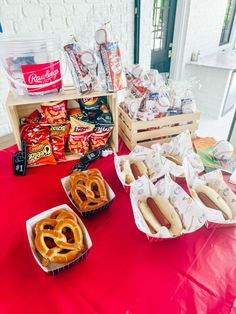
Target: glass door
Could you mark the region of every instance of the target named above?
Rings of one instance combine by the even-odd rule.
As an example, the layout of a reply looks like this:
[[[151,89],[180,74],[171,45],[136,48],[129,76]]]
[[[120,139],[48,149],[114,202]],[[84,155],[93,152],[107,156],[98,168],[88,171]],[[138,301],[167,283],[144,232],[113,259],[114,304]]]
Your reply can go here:
[[[177,0],[153,0],[152,30],[152,43],[151,64],[151,68],[157,69],[161,73],[169,73],[171,60],[172,48],[173,37],[174,31],[175,17]]]

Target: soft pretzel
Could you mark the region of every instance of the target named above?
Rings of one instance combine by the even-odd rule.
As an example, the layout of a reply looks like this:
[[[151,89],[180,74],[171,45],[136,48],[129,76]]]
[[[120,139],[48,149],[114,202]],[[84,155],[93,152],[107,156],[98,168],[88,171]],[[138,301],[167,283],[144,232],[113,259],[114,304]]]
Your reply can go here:
[[[44,218],[46,219],[43,219],[36,224],[35,229],[35,233],[39,232],[40,231],[49,229],[53,229],[57,223],[58,222],[54,219],[48,218]]]
[[[107,192],[105,184],[100,171],[97,169],[90,169],[84,172],[78,171],[74,173],[70,176],[71,189],[70,193],[73,200],[78,207],[82,211],[90,211],[98,208],[102,206],[108,202]]]
[[[85,247],[83,243],[83,233],[80,227],[74,214],[63,209],[61,209],[54,212],[47,218],[42,219],[36,224],[35,229],[35,246],[37,250],[42,257],[42,263],[44,266],[48,266],[49,262],[62,263],[70,262],[76,258],[80,252],[84,251]]]
[[[75,221],[76,223],[77,221],[77,219],[75,215],[71,212],[65,211],[64,209],[60,209],[54,212],[50,215],[50,218],[58,220],[67,219],[71,219]]]

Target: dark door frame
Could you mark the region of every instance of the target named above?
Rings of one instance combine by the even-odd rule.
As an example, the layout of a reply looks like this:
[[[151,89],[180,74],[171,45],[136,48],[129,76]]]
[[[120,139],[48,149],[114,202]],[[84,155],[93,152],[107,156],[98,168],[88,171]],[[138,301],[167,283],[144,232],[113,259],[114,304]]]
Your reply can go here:
[[[135,0],[134,9],[134,64],[138,64],[139,62],[139,55],[140,37],[140,14],[141,0]]]

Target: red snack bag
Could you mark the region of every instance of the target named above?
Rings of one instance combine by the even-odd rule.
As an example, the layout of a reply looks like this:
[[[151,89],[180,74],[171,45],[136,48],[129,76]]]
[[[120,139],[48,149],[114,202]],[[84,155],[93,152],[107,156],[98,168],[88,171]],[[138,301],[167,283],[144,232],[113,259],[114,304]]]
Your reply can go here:
[[[35,145],[45,139],[48,139],[49,141],[49,127],[47,126],[42,126],[37,123],[33,123],[29,124],[25,124],[21,126],[20,130],[21,138],[25,140],[27,144],[33,144]]]
[[[40,121],[41,124],[61,124],[66,122],[66,118],[67,112],[66,110],[67,102],[68,101],[64,100],[60,102],[52,102],[46,103],[41,105],[42,115],[42,117]]]
[[[118,42],[107,42],[100,45],[100,49],[102,60],[103,62],[106,75],[107,85],[109,93],[110,92],[114,92],[124,88],[124,84],[122,76],[122,69],[120,51]]]
[[[31,123],[29,124],[34,123],[38,123],[40,119],[40,113],[37,109],[31,113],[27,118],[26,116],[25,122],[27,123]]]
[[[65,146],[68,134],[68,132],[69,124],[65,125],[55,125],[51,126],[50,131],[50,140],[52,148],[53,153],[56,160],[66,160],[65,155]]]
[[[30,144],[28,145],[27,146],[27,165],[31,166],[34,165],[56,165],[57,163],[52,152],[52,148],[48,139],[45,139],[39,143],[35,145]]]
[[[89,138],[94,128],[94,125],[81,121],[77,120],[72,117],[70,119],[71,124],[71,128],[68,141],[69,150],[73,153],[76,153],[82,155],[86,154],[89,150]]]
[[[91,135],[90,139],[90,143],[91,147],[93,150],[105,145],[106,144],[108,140],[111,135],[112,129],[114,128],[110,127],[96,127]]]

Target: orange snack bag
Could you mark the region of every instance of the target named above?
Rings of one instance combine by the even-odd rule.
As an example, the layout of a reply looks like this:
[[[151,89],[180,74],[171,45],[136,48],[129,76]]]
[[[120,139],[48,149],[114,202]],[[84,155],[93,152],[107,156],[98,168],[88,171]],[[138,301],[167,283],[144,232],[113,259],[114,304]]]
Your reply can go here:
[[[57,163],[52,152],[52,148],[50,143],[48,139],[44,139],[39,143],[35,145],[27,145],[27,165],[31,166],[32,165],[56,165]]]
[[[69,124],[65,125],[52,125],[50,129],[50,140],[52,148],[53,153],[56,160],[66,160],[65,155],[65,146],[68,135]]]

